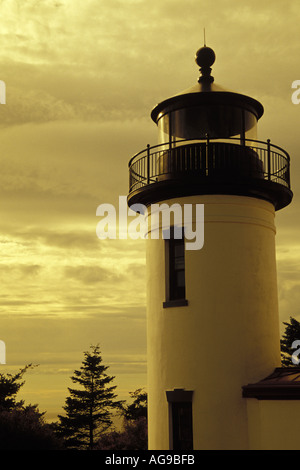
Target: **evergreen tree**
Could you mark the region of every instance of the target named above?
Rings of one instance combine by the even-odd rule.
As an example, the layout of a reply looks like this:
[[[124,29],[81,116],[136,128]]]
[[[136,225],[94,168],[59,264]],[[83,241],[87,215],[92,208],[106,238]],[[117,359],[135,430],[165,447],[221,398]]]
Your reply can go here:
[[[300,339],[300,323],[294,318],[290,316],[290,323],[286,322],[282,322],[285,326],[286,324],[286,328],[281,340],[280,339],[281,353],[281,362],[283,367],[297,366],[297,364],[294,364],[292,360],[292,355],[296,352],[295,348],[292,348],[293,342]],[[298,344],[297,349],[300,349]]]
[[[137,420],[137,419],[142,417],[146,419],[147,421],[147,393],[142,390],[144,389],[138,389],[133,392],[129,392],[130,395],[133,400],[131,404],[124,406],[124,411],[123,413],[126,420]]]
[[[4,410],[9,411],[18,407],[23,407],[24,401],[16,402],[16,396],[19,391],[19,389],[23,386],[25,382],[21,381],[27,369],[34,367],[32,364],[27,365],[14,375],[9,373],[6,374],[0,373],[0,411]]]
[[[123,402],[115,400],[117,396],[115,393],[116,386],[112,386],[111,383],[115,377],[105,374],[108,367],[103,365],[99,346],[90,346],[91,351],[84,352],[84,359],[80,370],[75,370],[71,379],[73,383],[79,385],[79,389],[68,388],[70,395],[66,400],[65,408],[66,416],[59,415],[58,432],[64,439],[66,446],[70,448],[86,449],[93,450],[95,438],[108,430],[112,424],[113,410],[121,408]]]
[[[23,400],[17,400],[17,395],[20,389],[24,384],[23,376],[28,369],[34,367],[31,363],[14,374],[6,373],[8,374],[0,373],[0,450],[53,450],[61,448],[59,440],[56,437],[51,426],[44,422],[44,413],[39,412],[37,405],[25,405]]]

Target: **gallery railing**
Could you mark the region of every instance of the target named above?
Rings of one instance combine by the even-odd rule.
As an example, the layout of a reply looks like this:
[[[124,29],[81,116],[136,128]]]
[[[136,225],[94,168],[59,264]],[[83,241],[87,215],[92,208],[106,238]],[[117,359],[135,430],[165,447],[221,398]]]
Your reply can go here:
[[[208,139],[202,140],[182,140],[166,144],[161,144],[146,148],[131,158],[129,165],[129,194],[136,190],[161,181],[176,179],[197,178],[203,181],[203,178],[216,179],[221,181],[228,180],[238,183],[245,180],[260,179],[277,183],[290,189],[290,158],[287,152],[278,146],[271,144],[269,140],[267,142],[245,139],[241,145],[241,140],[236,138],[213,140]]]

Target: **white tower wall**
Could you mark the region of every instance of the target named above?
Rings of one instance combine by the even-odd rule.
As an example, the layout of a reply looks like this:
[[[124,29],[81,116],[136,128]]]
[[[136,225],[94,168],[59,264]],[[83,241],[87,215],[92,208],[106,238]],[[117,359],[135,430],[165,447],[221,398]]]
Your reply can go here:
[[[242,398],[242,386],[266,376],[280,365],[280,341],[278,312],[275,243],[274,207],[271,203],[255,197],[216,195],[206,195],[172,199],[160,203],[204,204],[204,246],[199,251],[185,250],[185,273],[187,306],[162,308],[166,297],[165,242],[161,236],[157,239],[151,239],[151,232],[147,241],[147,304],[149,427],[149,449],[170,449],[170,433],[168,405],[165,392],[180,388],[193,391],[193,431],[194,449],[248,449],[248,437],[246,400]]]

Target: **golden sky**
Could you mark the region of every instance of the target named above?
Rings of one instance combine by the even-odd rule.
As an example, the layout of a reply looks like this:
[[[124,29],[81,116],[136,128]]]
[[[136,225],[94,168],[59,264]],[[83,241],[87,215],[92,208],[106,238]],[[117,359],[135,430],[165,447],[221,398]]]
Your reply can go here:
[[[300,134],[300,105],[291,103],[292,82],[300,78],[299,8],[294,0],[247,1],[233,0],[109,0],[1,0],[0,77],[6,84],[6,105],[0,105],[0,212],[1,285],[0,298],[0,339],[6,342],[7,365],[1,365],[1,372],[12,372],[30,362],[40,366],[27,373],[25,386],[20,392],[27,402],[38,403],[41,411],[47,411],[47,419],[54,419],[62,410],[73,369],[80,367],[84,350],[99,342],[104,360],[115,380],[120,398],[129,399],[128,392],[146,385],[145,256],[143,240],[99,240],[96,235],[96,208],[103,203],[117,204],[119,195],[126,195],[128,190],[128,162],[131,156],[148,145],[157,143],[157,131],[149,113],[156,103],[195,84],[199,74],[194,58],[196,50],[203,45],[203,30],[205,26],[207,45],[215,49],[216,57],[212,75],[218,85],[252,96],[262,102],[266,112],[259,123],[258,139],[271,141],[288,151],[291,157],[291,175],[294,200],[289,207],[276,214],[280,322],[292,316],[300,318],[300,233],[299,210],[300,165],[298,153]]]

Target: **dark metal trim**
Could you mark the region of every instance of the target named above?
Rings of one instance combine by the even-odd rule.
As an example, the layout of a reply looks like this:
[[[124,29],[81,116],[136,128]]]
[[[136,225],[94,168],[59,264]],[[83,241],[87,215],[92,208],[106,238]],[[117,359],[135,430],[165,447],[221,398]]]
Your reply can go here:
[[[231,107],[240,107],[253,113],[258,120],[263,115],[264,109],[261,103],[253,98],[242,94],[225,91],[221,91],[213,92],[209,91],[207,92],[184,93],[180,95],[176,95],[165,100],[156,105],[151,112],[151,117],[153,121],[157,123],[158,119],[163,115],[179,109],[195,106],[204,105],[213,105],[211,104],[225,105]]]
[[[181,402],[192,402],[193,396],[193,390],[177,389],[175,389],[171,391],[166,391],[166,394],[168,403]]]
[[[217,179],[211,180],[208,177],[203,180],[199,179],[196,181],[192,179],[186,181],[182,180],[163,181],[144,187],[132,192],[128,196],[128,205],[139,203],[146,205],[152,204],[164,200],[180,197],[196,195],[208,195],[212,194],[235,195],[253,197],[260,199],[266,200],[273,204],[277,211],[287,206],[292,201],[293,195],[292,191],[288,188],[272,181],[258,180],[225,182]]]
[[[246,145],[240,145],[239,139],[232,138],[223,140],[210,141],[208,137],[205,141],[196,141],[183,140],[175,142],[173,148],[166,148],[167,144],[148,147],[134,156],[129,163],[130,183],[128,201],[129,205],[138,202],[147,205],[160,200],[189,195],[214,194],[243,195],[265,199],[273,203],[276,210],[283,208],[291,202],[293,194],[290,188],[290,158],[287,152],[269,141],[265,142],[245,139]]]
[[[183,306],[187,306],[188,304],[188,300],[184,299],[177,299],[179,300],[174,300],[164,301],[163,304],[163,308],[179,307]]]

